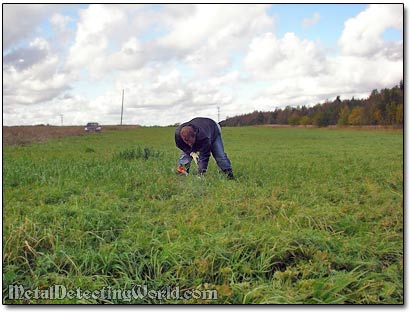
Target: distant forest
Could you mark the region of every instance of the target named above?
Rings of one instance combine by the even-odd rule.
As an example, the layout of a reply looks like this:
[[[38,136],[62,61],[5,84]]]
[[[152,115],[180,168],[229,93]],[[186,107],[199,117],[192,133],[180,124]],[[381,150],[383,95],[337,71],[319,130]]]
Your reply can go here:
[[[346,126],[353,125],[355,126],[368,125],[396,126],[403,127],[404,111],[404,91],[403,80],[399,84],[390,89],[373,90],[368,98],[362,99],[341,100],[339,95],[333,102],[328,101],[322,104],[318,104],[312,107],[301,106],[293,107],[288,106],[283,109],[278,108],[273,111],[264,112],[258,111],[233,117],[229,117],[225,120],[220,122],[220,126],[241,126],[254,125],[273,124],[290,125],[294,126],[301,125],[306,126],[311,125],[319,127],[325,127],[331,125]]]

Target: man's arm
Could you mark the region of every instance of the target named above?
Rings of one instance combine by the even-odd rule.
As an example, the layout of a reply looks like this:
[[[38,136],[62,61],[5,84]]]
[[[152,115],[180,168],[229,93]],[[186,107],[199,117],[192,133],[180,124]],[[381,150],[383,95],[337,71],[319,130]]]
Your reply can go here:
[[[202,148],[200,149],[200,153],[198,161],[198,173],[200,174],[204,174],[206,171],[208,167],[208,164],[211,152],[211,143],[209,139],[205,142],[201,144]]]

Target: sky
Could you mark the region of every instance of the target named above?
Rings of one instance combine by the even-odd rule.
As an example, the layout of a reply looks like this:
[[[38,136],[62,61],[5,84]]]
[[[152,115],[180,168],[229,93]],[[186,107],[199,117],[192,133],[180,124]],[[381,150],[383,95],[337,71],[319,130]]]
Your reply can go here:
[[[124,89],[124,107],[123,124],[155,125],[164,126],[184,122],[198,116],[209,117],[219,122],[227,117],[256,111],[270,111],[288,106],[311,106],[337,98],[367,98],[373,89],[391,88],[403,80],[403,4],[140,4],[3,4],[3,125],[27,125],[46,124],[83,125],[91,121],[112,125],[119,124],[121,119],[122,91]]]

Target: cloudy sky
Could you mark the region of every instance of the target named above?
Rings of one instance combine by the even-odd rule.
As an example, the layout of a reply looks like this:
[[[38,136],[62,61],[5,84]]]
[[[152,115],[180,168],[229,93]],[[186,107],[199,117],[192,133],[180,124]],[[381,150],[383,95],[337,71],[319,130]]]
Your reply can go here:
[[[220,106],[220,119],[257,110],[273,110],[278,107],[304,105],[308,106],[334,99],[338,94],[342,99],[367,97],[373,89],[390,88],[403,80],[403,6],[398,4],[298,4],[258,5],[232,4],[217,5],[205,4],[158,5],[116,4],[70,4],[62,5],[40,4],[3,4],[3,125],[41,124],[60,124],[62,114],[65,125],[81,125],[94,120],[104,124],[119,124],[123,88],[125,93],[123,124],[167,125],[186,121],[197,116],[206,116],[217,120]]]

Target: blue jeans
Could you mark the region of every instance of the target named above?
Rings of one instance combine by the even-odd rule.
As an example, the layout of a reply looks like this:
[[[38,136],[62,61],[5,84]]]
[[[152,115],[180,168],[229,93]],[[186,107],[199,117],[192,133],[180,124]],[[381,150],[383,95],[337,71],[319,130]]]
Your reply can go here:
[[[211,153],[216,161],[217,164],[219,168],[223,171],[228,170],[226,169],[231,169],[231,163],[227,155],[224,151],[223,143],[221,135],[221,129],[220,131],[220,135],[216,138],[212,144],[211,151]],[[188,154],[183,151],[182,150],[178,164],[180,166],[184,166],[189,169],[192,159],[192,157]]]

